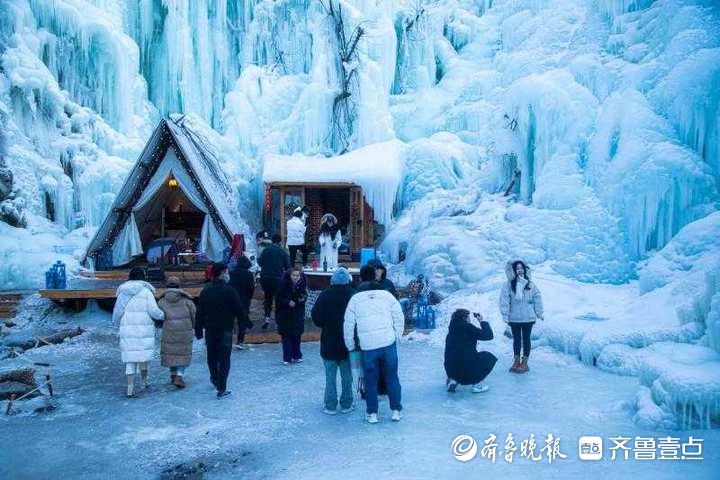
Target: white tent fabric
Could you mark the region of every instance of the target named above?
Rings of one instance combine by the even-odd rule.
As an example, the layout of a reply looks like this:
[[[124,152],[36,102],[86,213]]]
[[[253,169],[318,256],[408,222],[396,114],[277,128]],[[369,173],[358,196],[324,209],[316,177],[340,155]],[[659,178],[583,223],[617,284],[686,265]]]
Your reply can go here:
[[[171,176],[177,180],[178,186],[192,203],[197,208],[205,214],[198,250],[211,260],[216,261],[222,260],[224,249],[228,246],[227,241],[208,214],[209,210],[188,173],[178,159],[173,149],[169,148],[164,159],[151,179],[140,198],[133,208],[133,212],[128,219],[125,226],[113,245],[113,261],[115,265],[122,265],[131,261],[132,257],[143,253],[141,237],[135,219],[135,214],[149,203],[166,183]]]
[[[116,265],[122,265],[127,263],[135,256],[143,254],[142,244],[135,219],[134,213],[131,213],[128,220],[113,245],[112,250],[113,263]]]
[[[125,264],[132,260],[132,256],[144,253],[138,238],[146,240],[146,228],[150,228],[148,221],[155,222],[159,218],[158,210],[168,196],[161,188],[171,174],[177,179],[183,194],[196,212],[205,213],[201,230],[200,247],[208,258],[218,260],[231,240],[230,236],[235,233],[250,234],[249,225],[237,216],[234,191],[223,174],[214,152],[206,139],[181,117],[171,120],[163,119],[151,135],[143,152],[117,195],[110,211],[88,246],[83,261],[86,265],[102,253],[106,245],[110,242],[113,266]],[[146,170],[159,169],[141,194],[140,202],[130,203]],[[187,163],[187,171],[176,157],[175,148]],[[129,208],[135,213],[135,218],[125,220],[125,213]],[[166,149],[161,161],[155,155],[160,147]],[[122,229],[112,238],[113,233],[118,226]],[[207,204],[200,199],[207,198]],[[207,212],[214,212],[212,218]]]

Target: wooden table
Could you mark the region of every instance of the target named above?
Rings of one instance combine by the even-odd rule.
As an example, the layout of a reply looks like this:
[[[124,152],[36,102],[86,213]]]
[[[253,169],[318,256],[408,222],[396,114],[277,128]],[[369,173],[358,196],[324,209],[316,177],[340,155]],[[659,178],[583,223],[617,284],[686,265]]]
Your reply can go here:
[[[303,272],[307,280],[307,288],[311,290],[323,290],[329,287],[331,278],[335,271],[336,270],[330,270],[326,272],[319,270],[314,270],[306,267]],[[361,271],[357,268],[349,268],[348,270],[352,277],[353,283],[357,283],[360,279],[359,275]]]

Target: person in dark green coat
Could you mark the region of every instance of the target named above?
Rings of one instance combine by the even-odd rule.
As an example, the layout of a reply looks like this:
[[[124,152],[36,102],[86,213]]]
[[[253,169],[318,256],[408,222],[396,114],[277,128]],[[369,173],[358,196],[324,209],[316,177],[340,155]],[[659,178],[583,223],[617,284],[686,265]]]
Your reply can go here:
[[[341,382],[340,411],[345,414],[353,410],[352,375],[349,359],[349,353],[345,344],[343,336],[344,315],[348,303],[355,292],[351,285],[352,277],[346,268],[340,267],[332,275],[329,288],[320,293],[312,309],[312,319],[314,324],[321,328],[321,356],[325,365],[326,380],[324,400],[324,413],[332,415],[336,414],[338,402],[337,393],[337,371],[340,370]]]

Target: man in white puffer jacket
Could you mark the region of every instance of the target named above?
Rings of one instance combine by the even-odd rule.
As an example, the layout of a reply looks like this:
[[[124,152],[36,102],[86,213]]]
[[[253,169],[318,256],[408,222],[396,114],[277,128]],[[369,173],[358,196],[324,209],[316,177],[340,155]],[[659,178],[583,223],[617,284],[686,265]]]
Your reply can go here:
[[[303,218],[303,212],[299,207],[295,209],[292,217],[286,222],[286,233],[287,239],[286,243],[289,251],[291,266],[295,266],[295,258],[298,251],[302,254],[302,265],[306,267],[307,259],[307,253],[305,243],[306,224]]]
[[[126,366],[127,384],[127,392],[128,398],[134,396],[134,379],[136,374],[140,374],[144,387],[147,388],[148,370],[148,363],[152,359],[155,343],[155,322],[164,320],[164,312],[158,307],[154,294],[154,287],[145,281],[145,271],[137,267],[130,270],[129,280],[121,285],[117,291],[117,298],[113,313],[113,322],[119,325],[119,334],[121,357]]]
[[[393,422],[401,419],[401,387],[398,375],[398,366],[397,343],[404,331],[404,317],[401,306],[392,294],[384,290],[375,280],[375,268],[366,264],[361,270],[361,278],[363,282],[348,304],[345,312],[343,330],[345,343],[349,351],[353,351],[358,346],[362,351],[362,361],[366,395],[366,418],[369,423],[378,423],[378,380],[382,374],[387,387]]]

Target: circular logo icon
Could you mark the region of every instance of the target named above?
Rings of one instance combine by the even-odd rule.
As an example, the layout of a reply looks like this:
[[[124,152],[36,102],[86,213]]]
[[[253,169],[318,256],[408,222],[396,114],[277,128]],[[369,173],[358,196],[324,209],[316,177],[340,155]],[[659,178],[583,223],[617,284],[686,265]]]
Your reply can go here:
[[[466,462],[473,459],[477,454],[477,444],[474,438],[468,435],[458,435],[451,443],[452,452],[456,460]]]

